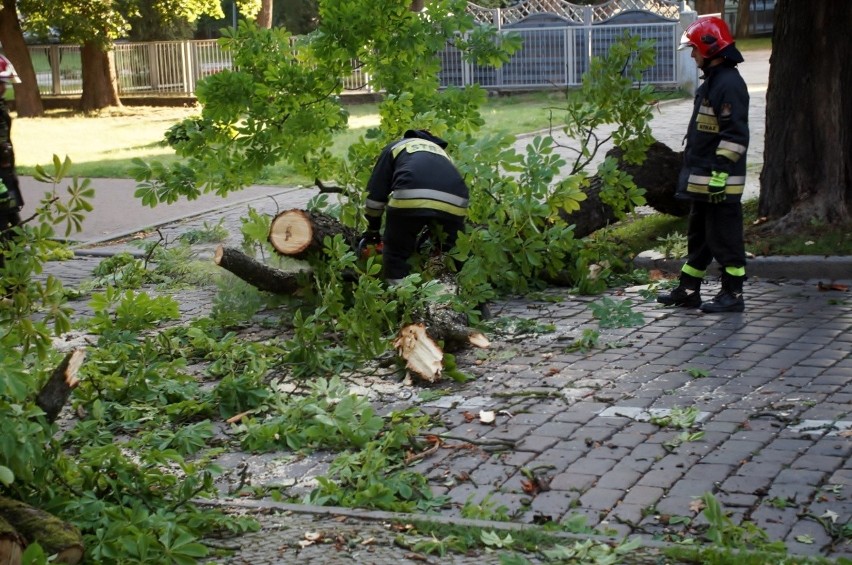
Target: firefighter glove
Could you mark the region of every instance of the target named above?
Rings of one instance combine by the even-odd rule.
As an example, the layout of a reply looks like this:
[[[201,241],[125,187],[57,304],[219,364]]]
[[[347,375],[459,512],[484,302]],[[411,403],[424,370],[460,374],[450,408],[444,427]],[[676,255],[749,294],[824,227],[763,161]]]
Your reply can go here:
[[[724,202],[726,198],[725,191],[727,180],[729,176],[728,173],[713,171],[711,174],[711,178],[708,184],[708,200],[712,203],[719,203]]]

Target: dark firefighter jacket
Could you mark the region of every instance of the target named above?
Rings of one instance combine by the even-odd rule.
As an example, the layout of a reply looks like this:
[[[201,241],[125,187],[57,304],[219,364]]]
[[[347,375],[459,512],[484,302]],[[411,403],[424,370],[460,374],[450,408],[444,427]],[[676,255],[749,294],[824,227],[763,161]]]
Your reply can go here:
[[[706,201],[708,193],[708,183],[713,171],[728,173],[726,191],[726,202],[736,202],[741,199],[745,184],[746,164],[746,153],[749,141],[748,114],[749,96],[746,84],[735,67],[724,63],[707,69],[703,84],[697,90],[693,114],[687,130],[684,158],[684,169],[681,174],[677,197]]]
[[[12,119],[8,107],[4,101],[0,100],[0,179],[9,191],[0,204],[0,227],[4,227],[9,224],[7,216],[12,213],[17,218],[17,212],[23,207],[24,203],[15,171],[15,160],[13,147],[11,141],[11,131]]]
[[[462,177],[444,150],[448,143],[424,130],[407,130],[402,140],[387,145],[380,154],[367,186],[368,194],[365,211],[370,229],[378,230],[381,224],[381,217],[386,207],[396,214],[408,214],[414,216],[435,216],[450,215],[464,218],[467,210],[469,194],[468,189]]]

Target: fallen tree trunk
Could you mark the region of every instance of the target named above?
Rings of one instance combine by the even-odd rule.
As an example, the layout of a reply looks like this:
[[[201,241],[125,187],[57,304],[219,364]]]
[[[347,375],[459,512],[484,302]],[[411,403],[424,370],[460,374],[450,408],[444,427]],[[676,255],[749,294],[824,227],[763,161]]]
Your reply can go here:
[[[644,188],[647,205],[662,213],[678,216],[685,216],[689,211],[689,202],[675,199],[676,186],[682,163],[682,153],[675,152],[660,142],[654,142],[647,151],[645,161],[640,165],[627,164],[621,158],[624,152],[616,147],[607,152],[607,156],[613,157],[619,160],[618,168],[632,176],[635,183],[639,188]],[[602,201],[600,195],[602,181],[595,175],[590,180],[590,187],[585,191],[587,199],[580,203],[580,209],[570,213],[562,213],[561,217],[567,222],[575,225],[574,235],[578,238],[585,237],[598,230],[618,221],[611,207]]]
[[[440,380],[443,374],[445,350],[440,346],[440,342],[446,339],[453,344],[446,352],[469,346],[484,348],[490,347],[490,342],[481,332],[462,326],[446,326],[434,325],[428,326],[422,322],[405,325],[398,333],[393,345],[401,359],[406,362],[406,368],[413,376],[431,383]]]
[[[639,187],[645,189],[645,197],[648,205],[658,212],[680,217],[685,216],[689,213],[690,205],[688,201],[676,199],[675,195],[679,176],[683,163],[683,151],[676,152],[661,142],[656,141],[647,149],[645,161],[640,165],[625,163],[621,158],[624,152],[619,148],[611,149],[607,154],[619,159],[619,169],[631,175],[635,184]]]
[[[36,542],[44,549],[47,555],[57,555],[54,562],[75,565],[82,560],[84,552],[83,538],[79,530],[74,526],[49,513],[16,500],[0,497],[0,515],[9,525],[29,543]]]
[[[302,288],[304,271],[296,272],[284,271],[265,264],[247,255],[236,248],[226,247],[219,245],[214,255],[214,262],[221,267],[262,291],[278,294],[293,294]]]
[[[484,334],[468,326],[468,315],[453,310],[446,304],[438,302],[430,305],[417,322],[403,326],[398,333],[393,345],[401,359],[406,362],[406,367],[413,376],[431,383],[441,379],[444,368],[444,353],[450,353],[473,346],[483,348],[489,347],[490,343]]]
[[[280,254],[298,259],[309,260],[322,256],[324,238],[341,234],[353,250],[357,244],[357,234],[354,230],[343,225],[335,218],[326,214],[297,209],[291,209],[280,213],[274,217],[270,225],[268,240],[274,249]]]
[[[20,565],[22,562],[22,555],[26,542],[10,523],[0,516],[0,565]]]
[[[55,421],[68,399],[72,391],[79,383],[77,375],[85,357],[85,351],[81,349],[75,349],[67,354],[61,363],[56,367],[51,376],[42,388],[36,398],[36,404],[45,412],[47,421],[51,423]]]

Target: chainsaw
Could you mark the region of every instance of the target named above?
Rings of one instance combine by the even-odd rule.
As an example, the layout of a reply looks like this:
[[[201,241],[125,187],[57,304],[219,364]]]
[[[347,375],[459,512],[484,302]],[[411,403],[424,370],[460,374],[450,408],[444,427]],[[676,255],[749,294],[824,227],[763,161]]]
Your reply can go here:
[[[365,237],[360,240],[357,247],[357,255],[359,258],[366,259],[372,256],[381,255],[383,247],[383,242],[380,241],[376,242],[372,242]]]

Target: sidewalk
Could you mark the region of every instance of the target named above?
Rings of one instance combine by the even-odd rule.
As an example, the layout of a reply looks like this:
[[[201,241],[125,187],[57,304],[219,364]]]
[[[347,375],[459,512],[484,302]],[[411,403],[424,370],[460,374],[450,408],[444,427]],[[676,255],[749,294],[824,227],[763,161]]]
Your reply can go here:
[[[815,259],[812,272],[796,264],[789,272],[758,275],[759,260],[750,264],[745,313],[713,316],[693,310],[663,308],[643,297],[640,288],[613,289],[604,296],[615,301],[627,300],[644,321],[636,327],[605,329],[589,307],[605,298],[573,295],[563,289],[552,289],[537,298],[508,299],[492,304],[493,315],[553,326],[553,331],[518,335],[493,334],[491,349],[463,352],[456,357],[460,368],[476,377],[465,384],[445,383],[429,388],[406,384],[396,377],[355,377],[351,379],[382,410],[416,407],[435,416],[435,432],[450,437],[441,449],[410,467],[427,477],[434,493],[448,496],[454,504],[430,519],[462,525],[461,509],[468,500],[480,504],[486,497],[512,515],[511,524],[483,523],[486,528],[534,528],[533,524],[583,515],[587,524],[623,536],[638,536],[652,546],[689,537],[695,497],[712,491],[736,523],[754,523],[775,540],[784,540],[791,553],[852,558],[851,540],[836,533],[852,519],[852,305],[849,292],[821,290],[817,282],[827,274],[826,261]],[[403,564],[412,563],[497,563],[497,554],[430,556],[397,546],[391,521],[405,523],[424,517],[227,498],[224,494],[216,503],[259,518],[263,531],[220,542],[236,552],[219,563]],[[239,244],[239,225],[248,205],[265,214],[304,205],[311,192],[255,186],[240,200],[182,211],[182,220],[172,206],[143,217],[123,191],[108,210],[115,225],[89,226],[76,260],[48,264],[47,270],[69,284],[86,278],[100,259],[90,254],[134,249],[123,236],[156,224],[165,238],[221,221],[231,234],[229,245]],[[286,453],[258,454],[231,452],[219,462],[227,471],[219,483],[223,492],[247,477],[249,487],[276,486],[288,496],[302,496],[327,468],[333,454],[321,453],[293,462]],[[652,126],[661,140],[675,148],[691,112],[691,101],[662,104]],[[215,288],[180,291],[180,309],[187,319],[208,313]],[[684,442],[681,429],[652,423],[651,417],[676,415],[686,409],[697,409],[694,430],[704,434]],[[752,164],[762,152],[762,121],[753,113]],[[586,329],[600,332],[597,346],[584,350],[573,347]],[[522,483],[533,469],[546,488],[531,494]],[[489,409],[498,414],[493,426],[465,416]],[[760,106],[760,76],[748,79],[755,109]],[[852,269],[841,266],[837,282],[852,284]],[[319,533],[323,541],[301,548],[306,533]],[[103,181],[103,191],[129,189]],[[704,292],[713,295],[719,286],[710,282]],[[837,529],[824,526],[833,514]],[[210,246],[198,249],[203,256],[213,253]]]
[[[454,502],[434,519],[461,524],[461,508],[469,501],[477,505],[487,498],[497,507],[505,506],[516,528],[583,515],[588,525],[616,533],[616,537],[637,535],[649,543],[690,536],[686,523],[672,524],[671,516],[694,520],[693,498],[712,491],[737,524],[746,520],[765,530],[772,540],[784,540],[792,553],[852,558],[850,540],[827,531],[814,517],[836,514],[838,526],[852,520],[852,300],[847,292],[820,290],[816,280],[748,280],[745,313],[713,316],[690,310],[664,308],[643,298],[640,288],[613,289],[604,296],[615,301],[627,300],[645,320],[637,327],[604,330],[588,306],[604,297],[577,296],[556,288],[535,299],[508,299],[491,304],[494,315],[554,326],[552,332],[511,335],[491,334],[492,348],[457,354],[458,367],[476,377],[466,384],[442,383],[431,388],[405,384],[396,377],[347,377],[382,410],[418,407],[443,424],[433,432],[451,436],[442,449],[411,467],[428,478],[434,493],[447,495]],[[352,563],[367,564],[422,563],[420,554],[395,546],[396,533],[388,526],[392,518],[407,523],[427,516],[389,516],[360,511],[222,498],[218,503],[259,518],[264,530],[221,542],[238,553],[221,563]],[[273,486],[298,499],[311,489],[315,477],[325,473],[334,454],[322,453],[294,461],[289,453],[258,454],[231,452],[216,462],[226,470],[219,483],[224,494],[246,477],[249,487]],[[241,204],[161,227],[166,238],[222,218],[227,227],[240,220]],[[679,440],[683,430],[652,424],[650,418],[675,414],[685,409],[698,410],[694,430],[704,434],[693,441]],[[208,314],[215,288],[179,292],[180,310],[187,320]],[[86,277],[100,259],[83,257],[47,266],[65,282]],[[495,555],[426,557],[430,563],[497,563]],[[599,343],[587,351],[572,349],[586,330],[599,331]],[[523,482],[534,468],[547,488],[536,494],[526,493]],[[476,414],[487,409],[498,414],[494,426],[467,420],[465,413]],[[302,549],[298,542],[319,531],[326,541]],[[711,296],[719,288],[711,282],[704,291]],[[852,274],[840,282],[852,285]]]

